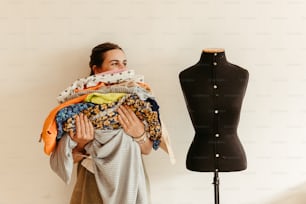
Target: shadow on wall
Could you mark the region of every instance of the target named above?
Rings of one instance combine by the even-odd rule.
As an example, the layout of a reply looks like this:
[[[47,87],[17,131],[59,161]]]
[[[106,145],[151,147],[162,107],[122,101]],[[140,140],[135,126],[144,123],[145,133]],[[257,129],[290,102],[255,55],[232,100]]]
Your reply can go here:
[[[292,188],[285,192],[284,192],[275,199],[273,199],[269,202],[266,204],[305,204],[306,202],[306,183],[304,183],[300,185]]]

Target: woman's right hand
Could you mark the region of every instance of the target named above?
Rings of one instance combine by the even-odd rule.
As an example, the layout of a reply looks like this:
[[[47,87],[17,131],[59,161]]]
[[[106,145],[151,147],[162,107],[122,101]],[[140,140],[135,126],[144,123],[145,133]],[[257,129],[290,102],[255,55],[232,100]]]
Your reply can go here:
[[[82,113],[80,113],[80,114],[76,116],[75,121],[76,129],[75,134],[72,129],[69,134],[73,141],[74,140],[78,144],[76,148],[77,150],[81,152],[85,150],[84,149],[85,145],[94,139],[94,129],[92,124],[88,118]]]

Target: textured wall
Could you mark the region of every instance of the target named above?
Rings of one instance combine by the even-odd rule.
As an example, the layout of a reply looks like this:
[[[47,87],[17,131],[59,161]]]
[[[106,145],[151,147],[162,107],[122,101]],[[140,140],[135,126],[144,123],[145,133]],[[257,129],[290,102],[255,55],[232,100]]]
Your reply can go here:
[[[285,0],[281,1],[263,0],[221,0],[217,1],[199,0],[123,0],[119,1],[103,0],[88,1],[84,0],[8,0],[0,2],[0,73],[1,99],[0,113],[1,135],[0,204],[68,203],[72,185],[66,185],[50,170],[47,156],[43,152],[43,147],[38,141],[43,122],[48,113],[56,104],[55,96],[77,78],[86,76],[89,72],[88,66],[89,54],[92,47],[104,41],[111,41],[120,44],[126,51],[130,68],[142,73],[158,98],[164,120],[172,137],[172,143],[177,159],[177,164],[172,166],[164,152],[155,152],[145,158],[151,181],[153,204],[186,204],[213,203],[212,173],[198,173],[187,171],[185,167],[185,157],[194,134],[185,105],[178,80],[178,73],[199,60],[202,49],[213,47],[224,48],[229,61],[250,71],[250,79],[242,110],[239,131],[240,138],[246,150],[248,161],[248,170],[241,172],[220,174],[220,195],[221,203],[236,204],[283,203],[277,199],[282,198],[284,204],[306,203],[303,193],[306,178],[305,121],[306,117],[305,96],[306,72],[305,68],[306,38],[306,3],[301,0]]]

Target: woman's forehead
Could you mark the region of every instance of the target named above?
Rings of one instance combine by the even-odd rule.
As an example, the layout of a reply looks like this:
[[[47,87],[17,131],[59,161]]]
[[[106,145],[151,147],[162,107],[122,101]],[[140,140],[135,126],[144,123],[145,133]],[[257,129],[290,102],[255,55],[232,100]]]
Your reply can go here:
[[[106,52],[104,57],[106,58],[104,59],[110,61],[115,60],[126,60],[126,56],[124,52],[122,50],[118,49],[112,49],[114,50],[110,50]]]

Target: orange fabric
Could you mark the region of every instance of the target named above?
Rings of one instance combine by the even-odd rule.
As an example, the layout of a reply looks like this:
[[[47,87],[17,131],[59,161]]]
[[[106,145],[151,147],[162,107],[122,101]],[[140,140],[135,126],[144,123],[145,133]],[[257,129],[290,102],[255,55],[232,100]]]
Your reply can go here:
[[[44,152],[48,155],[50,155],[53,151],[56,145],[57,128],[55,119],[56,115],[59,110],[68,106],[72,104],[78,103],[84,101],[88,94],[86,94],[70,100],[69,100],[59,105],[52,110],[47,117],[44,123],[43,128],[41,135],[41,137],[43,140],[45,144],[44,147]]]
[[[150,92],[151,92],[151,89],[148,84],[147,84],[143,82],[137,82],[138,86],[139,85],[146,90]]]
[[[52,110],[49,114],[44,123],[43,128],[41,135],[41,139],[45,142],[44,148],[44,152],[48,155],[50,155],[53,151],[56,145],[57,128],[55,119],[56,115],[59,110],[68,106],[76,103],[83,102],[85,98],[86,98],[88,94],[86,94],[67,101],[59,105]],[[75,93],[76,93],[83,90],[96,90],[103,86],[105,86],[105,83],[101,82],[96,85],[96,86],[85,88],[81,90],[75,89]]]

